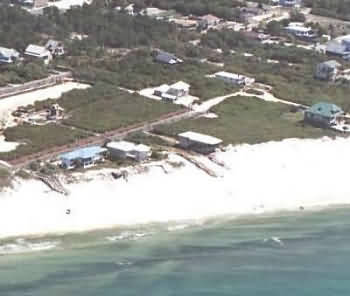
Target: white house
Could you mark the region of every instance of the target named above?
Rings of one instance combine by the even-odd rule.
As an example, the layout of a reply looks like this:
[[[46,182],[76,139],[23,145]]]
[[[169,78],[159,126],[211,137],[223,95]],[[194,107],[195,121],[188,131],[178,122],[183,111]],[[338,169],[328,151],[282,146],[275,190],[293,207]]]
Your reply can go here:
[[[200,24],[205,27],[209,28],[218,25],[220,23],[221,19],[211,14],[209,14],[200,17]]]
[[[64,46],[62,42],[54,40],[48,40],[48,41],[45,46],[45,48],[51,52],[52,56],[60,56],[64,55]]]
[[[179,144],[179,146],[186,149],[190,149],[200,153],[208,154],[214,152],[217,147],[222,143],[222,140],[211,136],[195,132],[189,131],[186,132],[178,134]]]
[[[189,95],[190,85],[182,81],[177,82],[171,85],[164,84],[154,90],[154,95],[161,97],[164,100],[173,102],[179,98],[184,97]]]
[[[26,49],[24,54],[29,57],[40,59],[46,64],[49,64],[52,59],[52,55],[49,50],[48,50],[44,47],[30,44]]]
[[[128,14],[133,16],[135,13],[134,8],[134,4],[132,3],[128,5],[129,6],[124,7],[124,11]]]
[[[17,60],[18,60],[20,56],[19,52],[18,52],[14,49],[4,48],[6,47],[0,47],[0,63],[4,63],[9,64],[13,63]]]
[[[224,81],[224,82],[236,85],[249,85],[255,82],[255,79],[243,75],[232,73],[227,72],[223,71],[221,71],[214,74],[215,79],[216,78]]]
[[[163,100],[174,101],[181,97],[188,96],[189,94],[190,85],[182,81],[177,82],[177,83],[170,85],[169,89],[164,93],[162,95]]]
[[[151,148],[148,146],[141,144],[136,144],[131,142],[125,141],[114,141],[113,142],[109,142],[106,146],[112,158],[124,159],[129,158],[133,159],[137,161],[143,161],[150,157],[151,155]]]
[[[303,23],[297,22],[290,22],[288,26],[284,28],[287,32],[299,38],[310,39],[317,37],[317,36],[311,27],[305,27]]]
[[[323,80],[333,81],[335,80],[338,73],[339,69],[341,66],[341,64],[334,60],[330,60],[325,62],[324,62],[317,65],[315,75],[316,78]]]

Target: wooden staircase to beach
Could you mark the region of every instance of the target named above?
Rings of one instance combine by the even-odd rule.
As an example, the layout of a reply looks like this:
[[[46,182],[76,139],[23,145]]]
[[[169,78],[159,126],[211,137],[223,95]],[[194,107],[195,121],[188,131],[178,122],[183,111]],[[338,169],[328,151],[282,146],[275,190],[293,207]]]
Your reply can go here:
[[[52,190],[61,194],[65,195],[69,195],[69,191],[65,188],[56,176],[49,176],[41,174],[36,174],[36,177],[44,183]]]

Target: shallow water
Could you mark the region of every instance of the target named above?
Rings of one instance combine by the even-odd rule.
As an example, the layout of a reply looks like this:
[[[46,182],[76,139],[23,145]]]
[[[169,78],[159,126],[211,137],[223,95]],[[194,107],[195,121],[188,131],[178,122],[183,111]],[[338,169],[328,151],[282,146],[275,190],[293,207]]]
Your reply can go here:
[[[237,219],[224,218],[213,220],[201,225],[197,224],[188,225],[183,223],[167,225],[161,224],[110,230],[79,234],[37,238],[20,238],[0,241],[0,296],[28,296],[99,295],[103,296],[116,295],[151,295],[155,296],[174,295],[301,295],[347,295],[350,291],[350,229],[349,208],[312,212],[287,213],[271,216],[249,217]]]

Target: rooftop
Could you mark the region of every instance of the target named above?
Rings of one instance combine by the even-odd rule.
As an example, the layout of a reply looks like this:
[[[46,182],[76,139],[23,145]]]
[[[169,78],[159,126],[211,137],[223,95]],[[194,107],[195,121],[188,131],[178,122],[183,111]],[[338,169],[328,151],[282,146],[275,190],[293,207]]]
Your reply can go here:
[[[155,58],[158,61],[168,63],[175,63],[180,62],[178,58],[175,55],[165,52],[162,51],[158,53]]]
[[[348,53],[350,53],[347,49],[346,45],[345,45],[340,42],[333,40],[329,42],[328,42],[326,46],[326,50],[327,52],[339,55],[344,55]]]
[[[199,18],[203,19],[201,20],[212,21],[217,21],[221,19],[217,17],[216,16],[211,14],[206,14],[208,15],[205,15]]]
[[[207,135],[190,131],[186,131],[188,132],[181,133],[177,136],[185,138],[198,142],[205,144],[212,145],[216,145],[222,143],[222,140],[214,137],[212,136]]]
[[[45,47],[31,44],[29,45],[28,45],[25,51],[25,54],[29,55],[38,56],[42,56],[48,53],[47,49]]]
[[[236,80],[245,77],[242,75],[238,75],[240,74],[232,73],[223,71],[219,71],[221,72],[218,72],[213,75],[218,76],[229,78]]]
[[[131,142],[125,141],[112,141],[114,142],[109,142],[106,146],[107,148],[120,150],[121,151],[129,152],[131,151],[148,152],[150,151],[150,147],[147,146],[142,144],[136,144]]]
[[[18,58],[20,54],[15,49],[11,49],[3,47],[0,47],[0,59],[2,58],[9,59],[14,58],[12,57]]]
[[[306,111],[314,114],[318,114],[325,117],[329,117],[330,118],[335,116],[335,115],[343,113],[343,111],[341,108],[334,104],[322,102],[315,104]]]
[[[99,146],[92,146],[88,147],[77,149],[73,151],[63,154],[59,155],[60,159],[70,160],[83,159],[91,158],[97,155],[107,151],[107,149]]]
[[[178,81],[180,82],[175,83],[170,86],[173,89],[183,90],[182,89],[188,90],[190,87],[190,85],[182,81]]]
[[[337,68],[341,66],[341,64],[335,60],[328,60],[330,61],[326,61],[320,64],[330,67],[328,68]]]
[[[48,40],[45,46],[47,48],[56,48],[62,45],[63,44],[59,41],[55,40],[50,39],[52,40]]]

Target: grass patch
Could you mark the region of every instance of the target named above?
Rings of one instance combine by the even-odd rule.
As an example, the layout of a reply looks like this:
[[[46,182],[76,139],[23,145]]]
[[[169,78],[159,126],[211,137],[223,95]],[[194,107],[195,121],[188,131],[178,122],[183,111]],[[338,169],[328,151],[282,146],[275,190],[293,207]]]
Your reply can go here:
[[[297,117],[291,118],[290,114],[290,107],[283,104],[270,102],[264,102],[253,97],[245,97],[237,96],[229,99],[212,109],[218,116],[218,118],[212,119],[204,118],[190,119],[170,125],[164,125],[156,128],[156,132],[173,136],[185,131],[190,130],[214,136],[220,138],[227,144],[231,143],[236,144],[247,143],[252,144],[275,140],[276,141],[288,138],[315,138],[327,135],[336,135],[332,131],[320,129],[304,125],[302,121],[299,121]]]
[[[114,88],[109,90],[109,94],[104,90],[94,90],[93,93],[87,91],[87,96],[79,96],[79,105],[77,105],[76,98],[72,97],[70,102],[64,101],[62,105],[64,108],[71,109],[70,116],[65,122],[66,124],[96,132],[104,132],[155,119],[160,116],[169,113],[180,110],[179,106],[174,104],[156,101],[144,98],[136,94],[129,94]]]
[[[49,148],[66,144],[75,142],[77,139],[81,139],[88,136],[80,131],[59,126],[52,124],[43,126],[38,126],[24,125],[13,127],[6,129],[4,133],[7,140],[10,141],[16,141],[24,144],[18,146],[16,150],[8,152],[0,153],[0,158],[4,160],[11,160],[16,158],[22,156],[38,152],[43,150]]]

